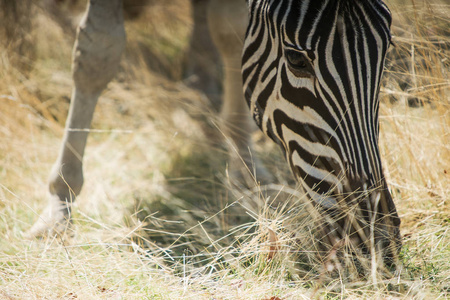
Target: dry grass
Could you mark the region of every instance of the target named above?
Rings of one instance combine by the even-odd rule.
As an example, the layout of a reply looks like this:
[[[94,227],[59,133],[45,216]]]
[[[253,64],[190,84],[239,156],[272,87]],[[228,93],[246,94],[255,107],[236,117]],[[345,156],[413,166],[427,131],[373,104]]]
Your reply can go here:
[[[8,47],[0,47],[0,256],[0,299],[268,299],[275,297],[282,299],[373,299],[445,299],[450,297],[450,223],[450,92],[449,71],[450,59],[449,6],[439,2],[391,1],[395,22],[393,28],[396,46],[391,52],[381,96],[381,148],[385,172],[401,217],[404,240],[402,270],[392,279],[379,281],[377,285],[343,274],[335,278],[325,278],[310,251],[314,250],[309,231],[307,214],[298,205],[295,191],[279,186],[270,186],[272,197],[263,202],[259,191],[231,190],[226,186],[226,156],[216,124],[216,117],[201,94],[142,67],[145,58],[138,50],[124,60],[121,73],[104,94],[97,109],[85,159],[85,185],[74,210],[71,238],[40,241],[23,240],[23,236],[46,203],[46,177],[57,154],[70,93],[70,57],[72,37],[66,35],[48,16],[38,10],[28,37],[34,40],[32,68],[21,68],[15,64]],[[191,20],[178,16],[154,41],[146,37],[144,30],[151,31],[152,23],[143,18],[128,25],[129,37],[150,47],[154,56],[161,57],[159,68],[175,65],[173,73],[164,73],[173,79],[180,75],[182,54],[186,46]],[[258,150],[282,183],[290,180],[285,164],[275,146],[255,134]],[[168,17],[159,6],[155,15],[160,23]],[[272,201],[287,203],[276,210],[268,208]],[[169,6],[169,14],[180,15],[175,6]],[[301,260],[292,250],[294,246],[302,251]],[[171,44],[169,56],[161,56]],[[163,48],[153,46],[162,40]]]

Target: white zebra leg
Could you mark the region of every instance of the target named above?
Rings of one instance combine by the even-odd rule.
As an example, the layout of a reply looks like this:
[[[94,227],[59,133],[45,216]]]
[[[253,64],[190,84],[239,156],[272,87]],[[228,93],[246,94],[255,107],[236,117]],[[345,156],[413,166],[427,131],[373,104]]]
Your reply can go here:
[[[224,89],[223,104],[221,115],[222,119],[222,129],[228,140],[229,148],[229,167],[231,175],[238,180],[243,180],[246,185],[250,187],[255,185],[258,182],[267,183],[273,181],[273,177],[253,154],[253,148],[251,138],[251,133],[255,127],[251,119],[248,107],[243,96],[241,70],[241,58],[246,27],[248,22],[248,11],[244,1],[238,0],[211,0],[208,13],[210,32],[213,40],[221,56],[224,67],[224,81],[223,85]]]
[[[30,237],[41,236],[58,232],[64,229],[70,219],[70,210],[71,204],[80,192],[83,184],[82,162],[88,134],[96,104],[99,96],[116,73],[118,68],[121,54],[125,46],[125,33],[123,24],[122,5],[122,0],[90,0],[85,14],[79,25],[76,42],[74,46],[72,68],[74,84],[69,112],[61,148],[57,159],[49,177],[49,203],[44,211],[28,233]]]

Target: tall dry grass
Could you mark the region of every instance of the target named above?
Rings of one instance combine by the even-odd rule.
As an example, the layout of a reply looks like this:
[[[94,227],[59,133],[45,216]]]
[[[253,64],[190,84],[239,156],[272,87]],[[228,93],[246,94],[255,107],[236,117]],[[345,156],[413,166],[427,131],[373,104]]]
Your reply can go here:
[[[183,52],[187,46],[191,20],[181,13],[190,10],[182,0],[166,8],[160,6],[127,25],[130,44],[119,75],[104,93],[97,109],[85,159],[85,185],[73,211],[74,224],[68,237],[43,240],[24,240],[23,234],[37,217],[46,202],[46,177],[57,154],[71,90],[70,55],[73,38],[41,9],[36,9],[31,27],[22,33],[33,41],[33,56],[21,52],[22,61],[33,61],[31,69],[24,69],[11,58],[11,47],[0,46],[0,298],[11,299],[45,298],[84,299],[272,299],[346,298],[351,299],[387,298],[392,299],[446,299],[450,292],[449,244],[450,152],[450,85],[448,73],[450,61],[449,6],[443,2],[421,1],[390,1],[394,19],[393,30],[395,46],[390,52],[381,93],[380,122],[380,138],[384,169],[402,220],[403,247],[401,268],[392,279],[379,278],[377,284],[348,272],[329,278],[315,258],[310,215],[298,202],[302,197],[294,189],[279,185],[265,187],[271,197],[266,198],[259,190],[231,189],[226,184],[226,155],[217,126],[217,120],[203,94],[188,88],[180,81],[167,80],[180,75]],[[256,149],[281,183],[288,184],[291,180],[284,161],[274,145],[255,132]],[[148,33],[159,22],[171,23],[158,35],[149,38]],[[147,68],[154,60],[159,60],[165,78]],[[134,46],[139,44],[151,49],[152,60],[145,57],[149,52]],[[169,65],[173,73],[164,73]]]

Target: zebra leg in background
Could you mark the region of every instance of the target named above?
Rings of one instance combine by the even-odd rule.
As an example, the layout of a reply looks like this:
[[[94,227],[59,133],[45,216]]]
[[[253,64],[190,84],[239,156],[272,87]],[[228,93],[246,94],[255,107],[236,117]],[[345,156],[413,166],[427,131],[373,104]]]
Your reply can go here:
[[[248,21],[248,10],[243,0],[211,0],[208,14],[209,22],[209,26],[212,38],[221,56],[224,70],[224,76],[223,87],[224,93],[222,111],[222,130],[228,140],[229,147],[229,168],[233,179],[247,185],[249,187],[254,186],[257,181],[264,182],[273,182],[273,177],[256,157],[252,155],[252,150],[251,133],[254,127],[253,122],[249,116],[248,107],[243,96],[241,70],[241,58],[246,26]]]
[[[219,54],[212,41],[209,29],[207,13],[208,12],[209,0],[192,0],[192,15],[194,23],[191,37],[189,47],[185,55],[184,76],[186,84],[192,88],[202,91],[207,97],[215,110],[219,112],[221,105],[221,73],[219,61],[220,59]]]
[[[119,65],[120,57],[126,43],[122,11],[122,0],[90,0],[87,10],[80,23],[73,52],[72,68],[74,84],[69,112],[62,144],[59,155],[51,173],[49,181],[49,204],[28,233],[29,236],[40,236],[63,230],[70,218],[71,204],[80,192],[83,184],[82,162],[88,134],[96,104],[101,93],[116,73]]]

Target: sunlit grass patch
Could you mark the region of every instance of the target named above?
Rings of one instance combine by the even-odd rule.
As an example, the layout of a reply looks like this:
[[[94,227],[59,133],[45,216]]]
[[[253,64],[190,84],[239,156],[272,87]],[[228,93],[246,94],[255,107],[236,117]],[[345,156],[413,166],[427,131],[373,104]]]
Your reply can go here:
[[[139,53],[133,61],[133,46],[125,57],[118,79],[110,84],[99,103],[85,158],[85,186],[73,209],[73,224],[64,238],[58,237],[42,240],[25,240],[23,235],[45,205],[47,189],[46,178],[57,154],[71,90],[70,69],[71,43],[54,22],[40,15],[31,34],[36,40],[36,59],[29,70],[22,70],[10,61],[5,48],[0,51],[0,298],[13,299],[33,298],[128,299],[300,299],[365,299],[382,298],[405,299],[444,299],[449,297],[450,258],[450,198],[449,31],[449,7],[444,3],[390,1],[394,19],[394,47],[388,62],[381,94],[380,119],[380,141],[384,170],[402,221],[403,246],[400,258],[403,264],[393,278],[380,278],[377,284],[350,271],[329,277],[315,254],[314,226],[298,192],[287,184],[292,181],[282,156],[275,145],[255,133],[257,151],[282,184],[251,190],[234,187],[228,182],[226,167],[227,154],[217,125],[219,121],[201,94],[186,87],[182,83],[169,81],[148,70]],[[153,60],[162,58],[164,68],[176,65],[167,77],[180,76],[182,56],[191,24],[188,17],[183,16],[154,39],[143,36],[151,27],[143,17],[128,26],[129,37],[145,48],[152,44]],[[159,14],[162,23],[167,14]]]

